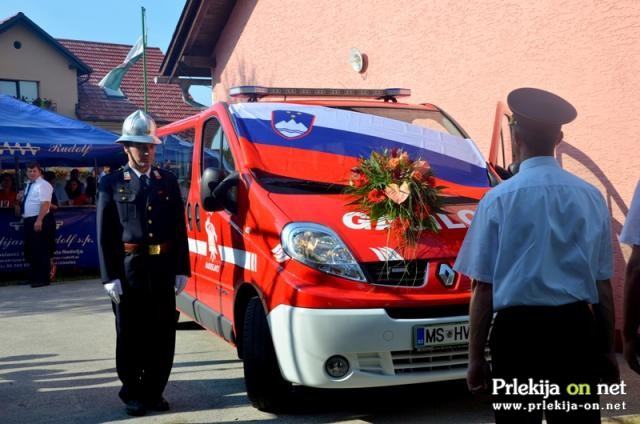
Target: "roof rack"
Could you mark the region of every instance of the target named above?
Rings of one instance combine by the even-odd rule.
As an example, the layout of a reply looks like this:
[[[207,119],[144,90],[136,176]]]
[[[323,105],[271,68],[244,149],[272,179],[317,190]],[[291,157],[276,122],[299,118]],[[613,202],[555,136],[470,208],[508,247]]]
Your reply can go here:
[[[246,98],[250,102],[254,102],[264,97],[274,96],[285,97],[289,96],[296,97],[346,97],[373,98],[390,102],[397,102],[397,97],[411,96],[411,90],[402,88],[372,89],[316,88],[297,88],[275,87],[251,86],[238,86],[232,87],[229,91],[229,96],[236,98]]]

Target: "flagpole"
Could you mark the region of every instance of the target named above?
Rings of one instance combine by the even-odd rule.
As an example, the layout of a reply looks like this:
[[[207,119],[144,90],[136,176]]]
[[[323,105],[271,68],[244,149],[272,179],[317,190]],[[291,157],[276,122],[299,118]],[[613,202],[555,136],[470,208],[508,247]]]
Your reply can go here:
[[[141,6],[142,18],[142,30],[143,52],[143,77],[144,99],[144,111],[147,112],[147,78],[146,55],[146,42],[145,19],[145,8]]]

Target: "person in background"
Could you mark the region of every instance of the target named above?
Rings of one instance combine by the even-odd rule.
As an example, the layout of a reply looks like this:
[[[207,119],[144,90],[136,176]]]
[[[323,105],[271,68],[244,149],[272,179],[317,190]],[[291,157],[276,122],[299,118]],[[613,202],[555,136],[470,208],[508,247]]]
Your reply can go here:
[[[72,179],[74,180],[69,180],[66,192],[69,198],[68,203],[70,205],[77,206],[86,205],[90,205],[90,200],[82,191],[79,180]]]
[[[554,157],[555,148],[564,138],[560,127],[576,118],[577,112],[567,101],[547,91],[531,88],[521,88],[511,92],[506,100],[513,114],[511,128],[519,153],[519,172],[485,194],[479,204],[454,266],[455,270],[473,279],[470,312],[468,387],[473,393],[492,388],[493,404],[542,404],[543,396],[535,393],[511,394],[502,383],[546,382],[561,388],[543,399],[549,404],[574,404],[576,409],[494,410],[496,423],[542,423],[543,412],[549,423],[600,423],[600,411],[590,406],[599,402],[597,383],[619,383],[619,372],[614,351],[614,314],[612,288],[609,280],[613,272],[611,218],[602,194],[596,188],[561,168]],[[570,384],[589,385],[580,396],[571,396],[566,389]],[[491,369],[484,356],[490,329]]]
[[[57,266],[54,259],[55,255],[56,246],[55,233],[56,229],[55,220],[55,211],[59,208],[59,204],[55,190],[52,191],[52,195],[50,209],[51,218],[54,222],[54,226],[53,230],[54,232],[53,237],[50,238],[50,263],[49,282],[53,282],[55,278],[57,271]],[[53,187],[55,187],[56,176],[53,171],[45,171],[43,176],[45,180]]]
[[[27,174],[29,181],[24,192],[19,192],[17,196],[17,202],[21,202],[20,210],[23,218],[25,259],[29,265],[29,277],[28,281],[33,288],[49,285],[49,278],[51,259],[51,241],[55,236],[55,224],[50,209],[53,187],[42,176],[42,169],[37,161],[27,163]]]
[[[12,175],[6,172],[2,173],[0,182],[2,189],[0,192],[0,207],[5,208],[11,208],[15,207],[16,203],[16,199],[17,193],[15,185],[15,181]]]
[[[80,181],[80,173],[78,169],[75,168],[70,171],[70,175],[65,185],[65,192],[66,192],[69,199],[71,199],[70,190],[71,190],[71,186],[73,181],[76,181],[79,187],[80,194],[81,193],[83,193],[85,188],[84,184]]]
[[[624,354],[625,359],[631,369],[640,375],[640,365],[638,356],[640,353],[640,342],[638,334],[638,330],[640,326],[640,180],[636,187],[634,195],[620,237],[621,242],[631,246],[632,249],[630,257],[626,267],[625,277],[624,300],[624,322],[623,326]]]
[[[161,142],[155,134],[156,125],[152,118],[139,109],[123,122],[122,136],[116,141],[123,144],[129,162],[122,168],[100,178],[97,211],[97,240],[102,282],[107,293],[111,297],[116,319],[116,367],[122,386],[119,395],[126,405],[128,415],[139,416],[146,414],[147,410],[168,411],[169,404],[162,395],[172,368],[175,346],[175,323],[176,297],[185,287],[190,271],[190,265],[184,207],[175,175],[154,166],[155,146]]]
[[[89,203],[87,204],[95,204],[96,190],[96,178],[91,175],[87,177],[86,182],[86,187],[84,193],[84,194],[87,199]]]

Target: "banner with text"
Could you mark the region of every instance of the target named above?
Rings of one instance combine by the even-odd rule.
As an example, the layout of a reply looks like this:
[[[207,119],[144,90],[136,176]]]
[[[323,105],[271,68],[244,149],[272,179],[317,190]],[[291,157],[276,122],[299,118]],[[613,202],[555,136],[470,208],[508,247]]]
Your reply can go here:
[[[56,231],[56,250],[54,259],[58,267],[99,267],[96,240],[96,211],[94,207],[71,207],[69,208],[61,208],[55,211]],[[25,261],[23,252],[24,240],[23,225],[22,220],[14,215],[13,209],[0,209],[0,273],[7,272],[19,272],[27,269],[28,265]]]

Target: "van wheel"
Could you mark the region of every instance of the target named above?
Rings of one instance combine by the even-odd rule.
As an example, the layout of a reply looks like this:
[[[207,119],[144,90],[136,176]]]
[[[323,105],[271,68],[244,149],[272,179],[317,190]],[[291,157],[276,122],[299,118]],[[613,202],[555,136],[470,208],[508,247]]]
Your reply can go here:
[[[247,394],[253,406],[262,411],[272,411],[282,407],[287,396],[291,393],[292,385],[282,377],[277,360],[265,312],[258,297],[253,297],[249,302],[246,309],[243,333],[243,342],[244,346],[243,355],[244,375]]]

